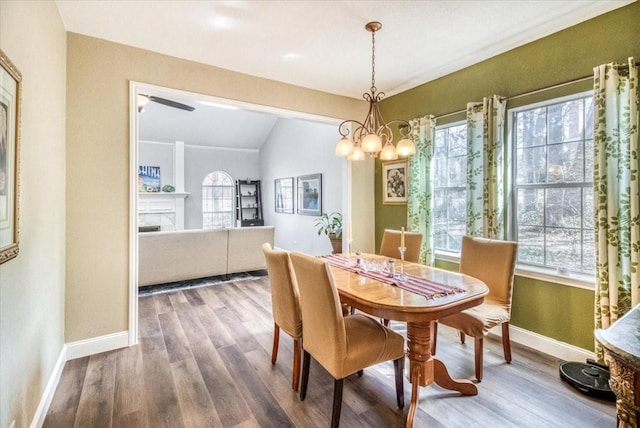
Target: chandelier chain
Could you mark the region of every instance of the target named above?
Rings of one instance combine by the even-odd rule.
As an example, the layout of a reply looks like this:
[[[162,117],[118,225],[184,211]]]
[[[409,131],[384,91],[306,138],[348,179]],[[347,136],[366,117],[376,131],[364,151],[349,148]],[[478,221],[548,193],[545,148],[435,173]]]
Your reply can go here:
[[[372,31],[372,82],[371,91],[374,96],[376,91],[375,82],[375,35],[376,31]]]

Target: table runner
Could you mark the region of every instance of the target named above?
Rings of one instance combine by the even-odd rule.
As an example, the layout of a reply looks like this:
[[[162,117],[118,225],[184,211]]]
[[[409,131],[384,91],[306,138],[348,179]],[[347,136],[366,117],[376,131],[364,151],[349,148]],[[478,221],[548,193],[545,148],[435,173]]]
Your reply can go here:
[[[397,286],[406,290],[414,292],[423,296],[430,300],[441,297],[465,292],[466,290],[462,288],[435,282],[428,279],[405,273],[406,279],[401,279],[397,277],[388,277],[388,268],[381,272],[367,271],[356,265],[346,256],[332,254],[321,257],[331,265],[386,283]]]

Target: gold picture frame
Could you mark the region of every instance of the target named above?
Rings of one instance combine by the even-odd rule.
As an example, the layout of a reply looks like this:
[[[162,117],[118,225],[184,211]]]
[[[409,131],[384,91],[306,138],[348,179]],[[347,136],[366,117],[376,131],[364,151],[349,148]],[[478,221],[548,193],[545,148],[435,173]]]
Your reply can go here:
[[[11,62],[4,52],[0,49],[0,179],[0,265],[16,257],[19,251],[19,157],[21,114],[21,88],[22,75],[15,65]]]
[[[382,163],[382,201],[384,205],[399,205],[406,204],[408,199],[407,195],[408,163],[405,159],[404,161],[391,161]]]

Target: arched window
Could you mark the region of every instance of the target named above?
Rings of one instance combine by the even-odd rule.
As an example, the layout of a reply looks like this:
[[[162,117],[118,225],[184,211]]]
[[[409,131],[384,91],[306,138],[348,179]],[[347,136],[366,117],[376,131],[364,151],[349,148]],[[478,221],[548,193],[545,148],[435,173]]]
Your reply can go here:
[[[215,171],[208,174],[204,179],[202,185],[202,200],[203,222],[203,229],[208,229],[220,227],[232,227],[234,221],[233,204],[234,188],[232,176],[223,171]]]

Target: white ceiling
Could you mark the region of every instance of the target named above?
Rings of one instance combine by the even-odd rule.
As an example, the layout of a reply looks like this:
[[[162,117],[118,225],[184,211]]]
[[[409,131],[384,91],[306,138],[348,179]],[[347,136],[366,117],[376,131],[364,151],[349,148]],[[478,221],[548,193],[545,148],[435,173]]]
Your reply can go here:
[[[363,28],[366,22],[376,20],[384,25],[376,35],[376,87],[390,96],[630,3],[635,0],[556,0],[380,1],[127,1],[55,0],[67,31],[83,34],[235,71],[359,99],[371,86],[371,35]],[[190,113],[150,103],[144,120],[151,121],[155,111],[178,115],[190,115],[192,121],[207,107],[196,105],[196,112]],[[198,124],[195,129],[217,126],[209,118],[209,123]],[[158,127],[171,121],[164,117],[156,121]],[[244,141],[240,147],[249,147],[252,143]],[[265,130],[270,121],[263,117]],[[226,136],[214,140],[229,140]]]

